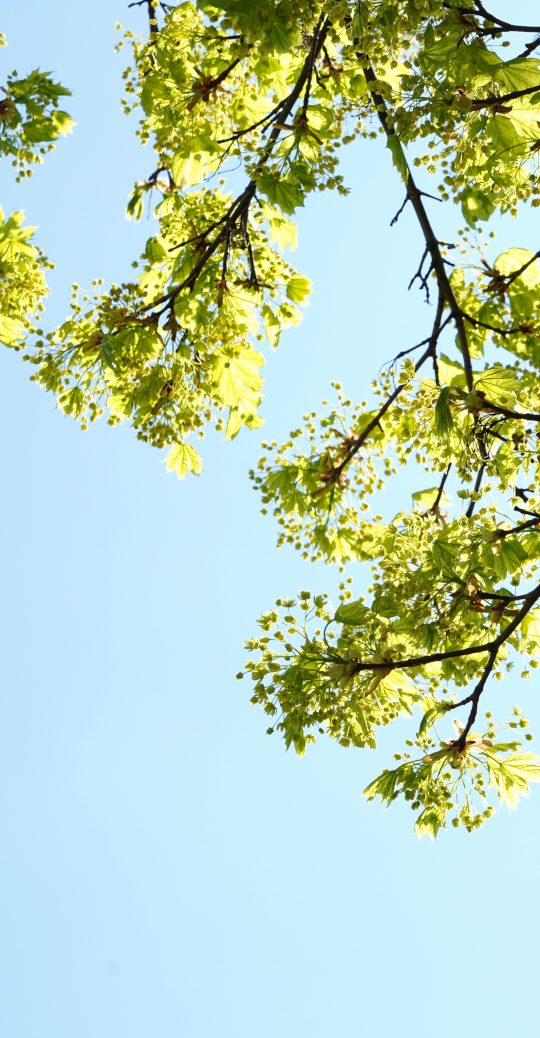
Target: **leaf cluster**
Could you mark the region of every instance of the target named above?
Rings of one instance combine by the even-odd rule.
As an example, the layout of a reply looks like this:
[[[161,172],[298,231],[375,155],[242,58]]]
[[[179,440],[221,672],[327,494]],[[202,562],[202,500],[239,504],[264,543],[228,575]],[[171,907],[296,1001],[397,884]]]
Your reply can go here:
[[[323,732],[347,746],[374,747],[379,727],[419,712],[419,728],[396,769],[384,771],[366,790],[388,803],[402,795],[418,813],[417,832],[433,835],[449,820],[473,830],[493,812],[487,789],[511,806],[539,776],[537,760],[513,739],[503,743],[490,719],[484,734],[474,734],[480,701],[492,684],[524,658],[523,678],[536,669],[540,649],[540,488],[538,475],[540,299],[540,253],[517,247],[497,255],[477,234],[494,213],[536,208],[540,200],[540,27],[515,26],[488,14],[482,4],[448,0],[352,2],[345,0],[201,0],[149,6],[149,32],[141,37],[128,30],[121,43],[132,55],[124,80],[124,110],[139,114],[139,138],[153,147],[153,167],[136,183],[127,205],[127,217],[140,220],[148,206],[155,228],[129,278],[106,289],[97,277],[89,293],[74,285],[70,314],[59,327],[31,335],[30,313],[39,311],[44,263],[16,213],[2,224],[1,334],[8,345],[24,345],[37,382],[56,395],[59,406],[85,426],[105,412],[111,424],[129,421],[140,439],[168,451],[167,468],[182,478],[203,468],[191,439],[212,424],[229,438],[260,425],[265,355],[279,344],[282,331],[298,322],[312,286],[289,261],[296,242],[295,212],[317,191],[348,192],[339,169],[340,149],[360,137],[382,139],[404,187],[404,202],[416,219],[424,249],[408,287],[418,287],[431,307],[420,342],[392,344],[388,365],[358,404],[336,384],[337,402],[306,415],[284,444],[267,443],[252,481],[280,528],[278,543],[292,545],[307,558],[346,566],[367,562],[370,585],[361,597],[344,578],[336,611],[324,596],[285,599],[261,619],[262,634],[248,643],[254,700],[298,753]],[[14,72],[4,87],[2,148],[24,169],[72,124],[58,106],[65,90],[37,70],[22,80]],[[424,176],[436,177],[436,197],[461,213],[455,242],[440,240]],[[396,515],[385,517],[383,486],[402,468],[411,489]],[[519,711],[509,727],[527,727]],[[440,732],[455,715],[455,733]]]

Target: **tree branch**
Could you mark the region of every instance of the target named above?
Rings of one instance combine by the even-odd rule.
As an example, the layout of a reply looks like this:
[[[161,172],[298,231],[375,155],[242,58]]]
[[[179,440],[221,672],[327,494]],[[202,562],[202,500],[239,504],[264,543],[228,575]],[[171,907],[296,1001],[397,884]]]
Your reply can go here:
[[[452,289],[438,240],[433,230],[422,200],[422,193],[416,184],[402,150],[403,159],[407,172],[407,195],[413,207],[422,231],[427,249],[430,255],[432,267],[438,282],[440,292],[448,306],[456,328],[458,340],[462,355],[467,386],[471,392],[473,388],[473,373],[466,329],[462,312]],[[400,142],[390,121],[385,101],[375,85],[377,81],[376,74],[364,55],[358,53],[367,81],[371,87],[371,92],[376,108],[376,112],[387,139],[396,141],[401,149]]]
[[[485,462],[483,461],[478,470],[474,486],[473,493],[475,494],[479,492],[485,472]],[[465,513],[466,518],[471,518],[474,512],[476,502],[475,499],[471,500]],[[481,444],[485,451],[485,446],[482,439]]]
[[[207,244],[191,271],[183,281],[155,300],[140,309],[142,313],[160,308],[157,313],[158,317],[174,304],[174,300],[185,290],[193,291],[199,277],[209,260],[230,235],[233,227],[239,221],[246,221],[250,205],[256,193],[256,174],[262,170],[271,157],[274,147],[282,132],[282,123],[290,115],[304,88],[309,81],[314,62],[321,51],[328,33],[330,22],[321,16],[314,31],[311,47],[295,85],[281,105],[277,106],[274,124],[256,167],[255,173],[241,194],[231,205],[223,218],[215,223],[214,227],[221,225],[221,229],[214,239]],[[208,228],[192,241],[205,241],[208,235]]]
[[[490,13],[480,0],[473,0],[475,8],[471,9],[461,8],[462,13],[478,14],[487,21],[492,22],[494,26],[498,26],[499,31],[525,33],[540,33],[540,26],[536,26],[526,25],[508,22]],[[492,32],[497,30],[488,30]]]
[[[511,284],[527,270],[540,256],[540,250],[539,250],[531,256],[520,268],[505,276],[505,280],[508,287]]]
[[[525,596],[523,605],[510,622],[499,634],[496,638],[482,644],[432,653],[397,661],[390,659],[380,661],[355,661],[352,670],[353,674],[369,671],[407,669],[424,666],[431,663],[487,653],[491,656],[495,651],[495,658],[502,646],[514,632],[533,606],[540,598],[540,585]],[[472,701],[477,689],[475,689],[471,695],[456,705],[462,705]]]
[[[452,463],[450,463],[444,473],[441,480],[435,500],[429,511],[435,513],[438,511],[442,497],[445,485],[449,476],[452,467]]]
[[[358,437],[353,440],[341,461],[331,472],[322,489],[317,493],[323,493],[338,481],[343,471],[358,452],[371,434],[380,424],[381,420],[408,383],[400,383],[388,397],[377,413]],[[427,343],[427,348],[416,363],[414,368],[415,374],[430,356],[436,360],[436,347],[438,339],[442,331],[449,321],[450,317],[441,323],[444,303],[440,295],[431,335],[410,349],[402,352],[398,357],[405,355]]]
[[[467,722],[455,745],[460,750],[464,749],[467,737],[477,716],[478,704],[488,678],[493,670],[500,648],[516,629],[540,597],[540,586],[528,594],[521,609],[517,612],[510,623],[489,646],[489,658],[482,675],[471,695],[464,700],[461,705],[467,702],[471,702],[471,708]]]
[[[478,110],[483,108],[496,107],[500,105],[504,105],[508,102],[530,94],[537,93],[540,89],[540,83],[533,86],[515,90],[506,94],[498,96],[493,96],[486,98],[471,101],[471,110]]]
[[[496,531],[499,539],[503,539],[509,536],[514,535],[527,530],[540,526],[540,516],[535,516],[533,518],[523,522],[514,527],[507,530],[502,529]]]
[[[464,320],[472,324],[476,327],[480,327],[504,337],[515,335],[538,335],[536,329],[529,327],[524,327],[524,323],[520,326],[505,329],[483,321],[473,316],[465,311],[461,311]]]
[[[155,36],[159,31],[155,8],[152,0],[133,0],[135,1],[128,4],[128,8],[146,6],[149,20],[149,30],[151,38]]]
[[[485,411],[489,413],[498,414],[505,417],[520,420],[540,422],[540,414],[532,412],[518,412],[493,403],[485,399],[482,406],[481,410]]]

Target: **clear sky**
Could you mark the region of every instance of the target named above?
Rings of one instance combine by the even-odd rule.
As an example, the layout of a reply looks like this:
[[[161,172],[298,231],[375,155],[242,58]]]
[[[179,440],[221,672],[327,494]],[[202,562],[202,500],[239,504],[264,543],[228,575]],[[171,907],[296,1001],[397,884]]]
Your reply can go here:
[[[260,512],[246,472],[258,457],[260,437],[279,438],[324,397],[334,377],[357,399],[383,362],[424,335],[430,321],[421,299],[405,292],[422,250],[410,213],[390,232],[389,220],[401,202],[400,185],[382,148],[368,142],[350,153],[344,166],[353,193],[347,201],[322,196],[303,213],[296,265],[314,279],[314,295],[301,328],[290,332],[266,368],[265,428],[225,445],[215,436],[203,445],[205,473],[182,484],[166,473],[161,455],[137,443],[130,430],[97,425],[84,434],[28,378],[30,369],[5,349],[1,355],[3,677],[0,701],[0,1034],[5,1038],[390,1038],[416,1038],[535,1033],[537,1014],[540,838],[538,789],[512,816],[505,810],[474,836],[452,830],[434,842],[416,840],[406,805],[383,809],[361,799],[361,790],[391,759],[397,733],[385,733],[376,754],[344,749],[324,740],[299,760],[265,732],[265,716],[249,704],[249,685],[234,680],[258,614],[282,594],[336,588],[337,573],[304,563],[290,551],[274,549],[276,529]],[[123,57],[114,57],[114,21],[143,25],[141,13],[107,0],[84,4],[5,3],[2,24],[11,46],[0,55],[6,69],[50,68],[73,92],[70,109],[79,126],[25,185],[13,185],[8,167],[0,172],[4,208],[25,208],[28,221],[40,225],[40,244],[56,263],[48,320],[63,319],[70,281],[122,280],[152,226],[126,224],[122,214],[131,183],[152,168],[151,153],[140,150],[118,105]],[[539,733],[538,681],[521,688],[517,678],[492,687],[492,703],[507,717],[513,701],[523,702]],[[538,248],[538,218],[534,224],[501,222],[500,244]],[[537,4],[512,3],[512,17],[535,19]]]

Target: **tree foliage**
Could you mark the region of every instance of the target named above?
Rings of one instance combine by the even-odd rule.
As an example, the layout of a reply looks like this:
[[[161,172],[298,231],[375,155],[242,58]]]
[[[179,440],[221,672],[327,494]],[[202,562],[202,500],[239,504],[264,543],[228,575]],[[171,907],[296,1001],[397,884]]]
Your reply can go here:
[[[50,74],[36,69],[22,79],[14,72],[7,76],[0,101],[0,156],[10,157],[19,181],[30,174],[33,165],[40,162],[58,137],[69,132],[73,124],[68,114],[59,109],[60,99],[71,92],[52,80]],[[20,348],[25,342],[28,333],[35,329],[34,320],[43,309],[43,300],[47,293],[45,271],[49,265],[41,251],[30,242],[36,228],[24,227],[24,212],[13,212],[7,218],[0,207],[0,341],[8,346]],[[6,46],[5,37],[0,33],[0,46]]]
[[[252,701],[262,706],[275,730],[300,753],[323,732],[347,746],[375,747],[378,728],[406,714],[417,718],[416,734],[365,793],[388,803],[402,795],[416,812],[416,831],[434,836],[448,821],[471,830],[491,815],[497,797],[512,807],[540,775],[540,760],[522,747],[527,722],[516,706],[503,728],[479,708],[493,683],[524,657],[523,678],[538,666],[540,654],[540,488],[538,476],[540,405],[540,253],[518,247],[493,255],[493,236],[479,234],[496,212],[515,214],[540,205],[540,27],[509,23],[476,0],[376,0],[218,0],[166,5],[143,0],[149,16],[147,36],[123,35],[132,57],[125,75],[125,111],[140,111],[139,137],[154,147],[155,169],[136,183],[126,211],[135,220],[152,204],[156,227],[130,281],[105,289],[98,281],[90,303],[74,291],[71,313],[61,326],[42,334],[33,327],[45,290],[44,261],[16,213],[1,224],[0,338],[35,365],[33,379],[55,394],[61,408],[85,424],[106,412],[110,424],[128,420],[142,440],[168,451],[167,467],[181,476],[201,470],[201,458],[190,440],[211,422],[231,440],[243,426],[259,427],[264,343],[277,347],[282,330],[298,322],[311,284],[289,261],[296,241],[295,213],[315,191],[348,192],[339,168],[340,149],[360,137],[383,138],[423,241],[412,282],[431,304],[416,344],[397,343],[368,403],[352,403],[336,384],[336,402],[321,415],[309,413],[285,444],[268,443],[252,481],[280,526],[279,542],[294,545],[305,557],[341,565],[366,561],[372,572],[369,592],[358,597],[345,570],[336,610],[325,597],[302,592],[264,615],[245,670],[254,683]],[[8,77],[0,107],[2,149],[24,173],[72,122],[57,106],[65,90],[37,70],[24,79]],[[377,497],[386,480],[407,465],[413,497],[390,522],[377,513]],[[435,207],[425,189],[427,174],[436,177],[438,200],[460,210],[462,225],[454,243],[441,241]]]

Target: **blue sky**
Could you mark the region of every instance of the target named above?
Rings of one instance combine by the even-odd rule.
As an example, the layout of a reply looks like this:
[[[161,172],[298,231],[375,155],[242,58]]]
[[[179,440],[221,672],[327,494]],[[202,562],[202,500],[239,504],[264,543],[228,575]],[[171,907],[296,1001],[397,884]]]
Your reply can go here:
[[[262,517],[246,472],[258,459],[260,438],[280,438],[341,379],[353,398],[365,396],[365,387],[383,362],[424,335],[430,319],[421,298],[406,293],[420,243],[410,213],[390,232],[389,221],[402,200],[399,183],[381,147],[365,143],[349,154],[344,167],[353,192],[347,201],[323,196],[302,213],[297,266],[314,279],[314,296],[301,328],[291,331],[266,367],[265,429],[228,444],[210,436],[203,448],[205,472],[183,484],[167,474],[160,454],[139,444],[128,429],[97,425],[84,434],[32,383],[19,356],[0,353],[3,510],[3,679],[0,700],[0,1033],[8,1038],[272,1038],[351,1036],[394,1038],[530,1032],[536,1016],[539,845],[537,790],[512,816],[504,810],[475,836],[452,831],[433,843],[415,840],[408,808],[385,810],[362,801],[361,789],[391,758],[397,735],[385,732],[377,755],[348,751],[323,740],[300,761],[265,733],[265,716],[249,704],[249,685],[234,680],[258,614],[282,594],[336,588],[337,573],[305,564],[289,550],[276,551],[273,523]],[[122,218],[131,183],[151,168],[151,153],[140,150],[118,105],[123,57],[114,57],[114,20],[143,25],[141,14],[103,0],[84,6],[30,2],[3,12],[10,47],[0,55],[7,69],[49,68],[74,91],[70,109],[79,126],[26,185],[13,185],[8,167],[1,172],[3,206],[26,209],[28,222],[40,224],[40,243],[55,262],[48,320],[63,317],[70,281],[121,280],[151,229]],[[537,689],[514,679],[492,687],[492,704],[506,717],[514,700],[523,703],[540,731]],[[538,248],[536,223],[501,223],[500,242]],[[535,3],[512,4],[512,16],[533,19]]]

